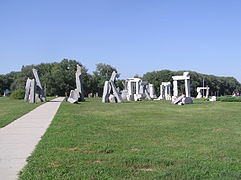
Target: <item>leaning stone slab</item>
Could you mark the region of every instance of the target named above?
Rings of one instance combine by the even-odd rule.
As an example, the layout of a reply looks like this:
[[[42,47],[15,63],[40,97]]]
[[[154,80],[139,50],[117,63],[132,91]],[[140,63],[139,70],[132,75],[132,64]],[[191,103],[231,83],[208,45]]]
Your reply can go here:
[[[111,86],[113,93],[113,94],[117,100],[118,103],[121,103],[122,102],[122,98],[118,92],[115,86],[113,81],[110,81]]]
[[[44,102],[46,102],[46,100],[45,93],[41,85],[37,70],[36,69],[32,69],[36,82],[37,89],[36,90],[36,91],[39,95],[40,100]]]
[[[78,101],[79,95],[77,90],[71,90],[70,95],[67,101],[73,104],[73,103],[77,103]]]
[[[178,97],[171,103],[175,104],[179,104],[177,103],[182,102],[182,99],[185,98],[185,95],[183,95]]]
[[[26,82],[25,91],[25,95],[24,100],[25,102],[29,101],[30,90],[31,80],[29,77]]]
[[[117,74],[115,71],[113,71],[111,76],[110,81],[113,81],[114,82],[116,78]]]

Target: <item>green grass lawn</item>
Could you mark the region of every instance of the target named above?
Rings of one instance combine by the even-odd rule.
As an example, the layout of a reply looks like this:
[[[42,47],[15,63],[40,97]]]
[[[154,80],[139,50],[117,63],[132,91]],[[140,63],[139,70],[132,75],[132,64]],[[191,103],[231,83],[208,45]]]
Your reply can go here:
[[[177,106],[164,101],[154,101],[128,102],[117,104],[102,104],[99,99],[87,99],[87,101],[76,105],[63,102],[49,129],[40,142],[30,158],[27,165],[21,173],[20,179],[179,179],[241,179],[241,103],[206,102],[198,101],[194,105]]]
[[[41,104],[43,103],[32,104],[25,102],[22,100],[18,100],[12,99],[8,97],[0,97],[0,128],[1,128],[7,125],[13,121],[17,119],[25,114],[29,112]]]

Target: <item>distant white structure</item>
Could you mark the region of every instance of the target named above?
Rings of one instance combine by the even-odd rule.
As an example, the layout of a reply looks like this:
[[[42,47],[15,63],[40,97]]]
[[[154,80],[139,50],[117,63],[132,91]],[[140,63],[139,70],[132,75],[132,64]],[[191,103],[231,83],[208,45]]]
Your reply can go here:
[[[116,78],[117,74],[114,70],[112,73],[112,75],[109,81],[105,81],[103,92],[102,98],[102,102],[105,103],[111,102],[112,103],[121,103],[123,100],[116,87],[115,86],[114,82]]]
[[[125,99],[124,96],[128,96],[125,98],[129,101],[136,101],[140,100],[145,99],[151,100],[150,91],[151,91],[153,97],[155,97],[155,93],[153,85],[150,89],[150,84],[147,82],[143,81],[139,78],[128,78],[125,83],[125,85],[126,89],[122,91],[122,95],[123,99]]]
[[[190,73],[188,72],[184,72],[182,76],[175,76],[171,77],[173,78],[173,93],[172,102],[175,104],[181,104],[179,105],[188,104],[192,104],[193,102],[192,97],[191,99],[190,88]],[[179,80],[184,80],[185,82],[185,94],[181,96],[178,97],[178,81],[181,81]]]
[[[217,101],[217,97],[215,96],[210,96],[212,97],[208,100],[213,102],[216,101]]]
[[[209,96],[209,89],[211,88],[207,87],[197,87],[197,90],[198,94],[196,98],[199,99],[203,98],[205,90],[206,90],[206,93],[205,98],[207,99]],[[203,94],[202,92],[203,90]]]
[[[159,95],[158,100],[171,100],[171,82],[162,82],[162,84],[160,86],[160,97]]]
[[[85,101],[84,96],[83,84],[82,75],[82,70],[81,66],[77,64],[77,69],[75,74],[76,82],[76,89],[70,91],[70,94],[68,99],[66,100],[71,103],[76,103]]]

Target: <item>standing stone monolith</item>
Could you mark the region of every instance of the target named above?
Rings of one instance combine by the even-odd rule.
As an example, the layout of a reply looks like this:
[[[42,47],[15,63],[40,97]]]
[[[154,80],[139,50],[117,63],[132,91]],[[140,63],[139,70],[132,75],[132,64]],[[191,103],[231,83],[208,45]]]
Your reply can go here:
[[[103,103],[114,102],[121,103],[123,101],[122,97],[117,90],[115,86],[114,82],[116,78],[117,74],[115,71],[113,71],[111,77],[109,81],[105,81],[104,87],[103,91],[102,100]]]
[[[37,101],[46,102],[46,98],[45,93],[41,85],[37,70],[36,69],[32,69],[36,82],[36,94],[38,98]]]
[[[30,80],[30,87],[29,102],[31,103],[35,103],[36,101],[36,83],[35,79],[31,79],[33,80]]]
[[[30,92],[31,80],[29,77],[26,82],[25,91],[25,95],[24,100],[26,103],[29,99]]]
[[[76,79],[76,88],[79,93],[79,101],[81,102],[85,101],[84,96],[83,84],[82,75],[82,70],[81,65],[80,67],[77,63]]]
[[[184,104],[192,104],[193,102],[192,97],[191,99],[190,88],[190,73],[188,72],[184,72],[182,76],[175,76],[171,77],[173,78],[173,93],[172,102],[173,104],[177,104],[181,101]],[[177,82],[181,80],[184,80],[185,82],[185,95],[183,95],[179,97],[178,96],[178,84]]]

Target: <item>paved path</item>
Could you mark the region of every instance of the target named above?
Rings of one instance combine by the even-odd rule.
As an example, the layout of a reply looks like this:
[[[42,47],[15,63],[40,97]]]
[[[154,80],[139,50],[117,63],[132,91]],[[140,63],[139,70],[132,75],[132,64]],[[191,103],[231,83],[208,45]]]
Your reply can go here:
[[[26,160],[31,154],[43,135],[50,124],[56,113],[63,99],[62,97],[59,97],[38,107],[33,110],[5,127],[0,129],[0,180],[10,180],[17,179],[17,175],[22,168],[26,165]]]

